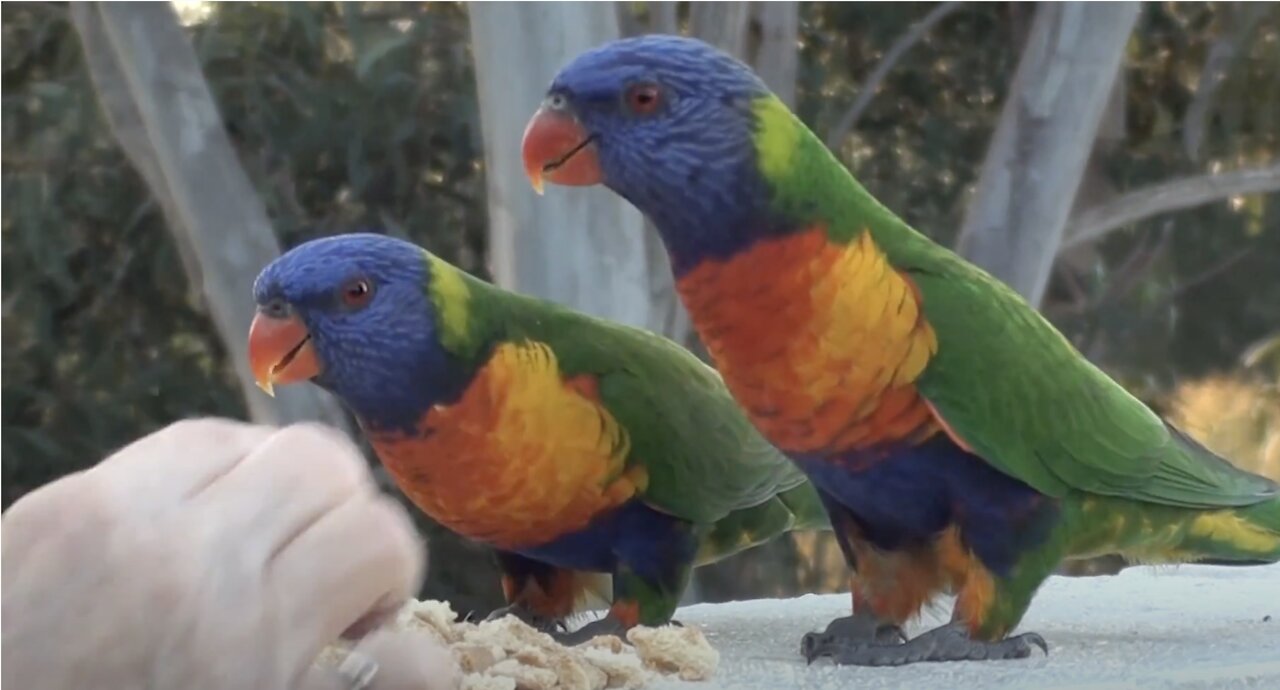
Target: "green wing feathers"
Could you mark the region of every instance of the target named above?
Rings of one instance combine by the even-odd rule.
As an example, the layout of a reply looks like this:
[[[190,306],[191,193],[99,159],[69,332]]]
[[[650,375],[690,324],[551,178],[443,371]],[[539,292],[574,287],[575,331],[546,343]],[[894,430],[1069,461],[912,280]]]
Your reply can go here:
[[[600,400],[629,432],[634,455],[647,466],[650,481],[644,498],[657,508],[694,522],[707,523],[724,519],[733,512],[771,502],[780,493],[809,483],[792,463],[757,432],[729,394],[717,372],[666,339],[637,331],[627,334],[648,343],[633,342],[628,367],[600,375]]]
[[[981,270],[938,247],[937,262],[909,271],[922,293],[923,312],[938,334],[939,350],[922,376],[919,388],[954,432],[987,462],[1050,496],[1062,496],[1072,490],[1190,508],[1250,506],[1280,495],[1276,483],[1238,469],[1172,427],[1090,362],[1016,293]]]
[[[697,565],[710,563],[771,540],[790,531],[831,530],[829,519],[814,487],[807,481],[758,505],[737,510],[718,520],[704,538],[697,559]]]

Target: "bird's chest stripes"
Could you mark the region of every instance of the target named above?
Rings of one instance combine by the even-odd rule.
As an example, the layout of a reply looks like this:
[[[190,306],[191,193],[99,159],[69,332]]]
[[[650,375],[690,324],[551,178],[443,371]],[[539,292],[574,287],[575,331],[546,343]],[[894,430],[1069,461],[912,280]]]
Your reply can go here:
[[[699,333],[730,388],[762,433],[773,443],[791,454],[827,453],[917,438],[934,432],[932,414],[913,384],[938,346],[933,331],[921,316],[917,294],[907,278],[893,269],[867,232],[846,246],[829,243],[821,227],[806,232],[761,241],[726,261],[705,261],[682,277],[677,286]]]
[[[624,466],[630,445],[625,432],[595,398],[591,380],[563,379],[551,349],[536,343],[500,345],[456,404],[432,407],[424,416],[416,433],[410,436],[370,435],[374,449],[402,490],[420,508],[448,528],[470,538],[508,549],[537,545],[584,527],[596,516],[629,500],[645,478]]]

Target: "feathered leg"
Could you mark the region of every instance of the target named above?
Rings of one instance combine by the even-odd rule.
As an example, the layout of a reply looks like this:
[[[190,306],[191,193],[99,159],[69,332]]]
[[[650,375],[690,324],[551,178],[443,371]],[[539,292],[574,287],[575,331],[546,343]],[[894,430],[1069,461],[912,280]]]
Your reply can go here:
[[[623,540],[617,546],[617,564],[613,573],[613,602],[604,618],[591,622],[572,632],[552,635],[564,644],[579,644],[599,635],[625,636],[625,631],[636,625],[657,626],[674,623],[671,619],[690,578],[694,565],[699,543],[691,524],[666,516],[661,517],[669,522],[661,536],[649,531],[643,539]]]
[[[810,661],[827,656],[839,665],[895,666],[926,661],[999,660],[1027,658],[1036,646],[1048,654],[1048,645],[1038,633],[1030,632],[1011,637],[1007,634],[1016,627],[1025,613],[1036,590],[1061,562],[1061,541],[1052,540],[1025,554],[1005,578],[996,576],[964,548],[955,531],[947,530],[927,558],[919,556],[914,562],[922,572],[937,572],[959,591],[951,622],[900,644],[865,643],[853,644],[838,640],[817,646],[807,655]],[[919,580],[917,575],[901,578],[906,583]]]
[[[513,553],[498,551],[496,555],[502,575],[502,587],[508,605],[495,610],[488,615],[486,620],[494,620],[512,614],[535,628],[545,632],[552,632],[564,629],[564,619],[571,614],[581,588],[574,571],[557,567]]]
[[[851,587],[852,615],[832,620],[822,633],[810,632],[803,636],[800,645],[802,655],[811,662],[817,652],[833,645],[890,644],[906,640],[906,636],[899,623],[877,614],[866,597],[859,582],[857,553],[853,541],[858,530],[855,522],[849,512],[826,493],[819,491],[820,495],[831,519],[837,542],[846,561],[852,572],[850,581]]]

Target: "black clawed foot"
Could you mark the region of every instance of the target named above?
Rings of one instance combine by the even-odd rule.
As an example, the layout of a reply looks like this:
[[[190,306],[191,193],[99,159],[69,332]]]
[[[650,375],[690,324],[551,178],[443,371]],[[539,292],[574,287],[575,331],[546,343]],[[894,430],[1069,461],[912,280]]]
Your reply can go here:
[[[907,640],[905,632],[895,624],[881,622],[868,612],[861,612],[854,615],[835,619],[829,623],[825,631],[821,633],[811,632],[804,635],[801,642],[801,653],[809,663],[820,656],[817,651],[839,647],[869,644],[882,645],[894,645]]]
[[[1048,655],[1048,645],[1038,633],[1027,633],[993,642],[974,640],[968,634],[962,623],[952,623],[929,631],[905,643],[893,645],[871,644],[831,644],[815,649],[812,658],[829,657],[838,665],[879,666],[896,666],[927,661],[1001,660],[1028,658],[1033,647],[1038,647]]]
[[[564,646],[577,646],[598,636],[611,635],[621,638],[625,640],[627,628],[622,623],[612,616],[607,615],[603,618],[587,623],[578,629],[571,632],[548,632],[554,639]]]
[[[552,634],[565,629],[564,622],[541,615],[519,604],[513,604],[494,610],[484,619],[488,621],[497,620],[509,615],[513,616],[540,631]]]

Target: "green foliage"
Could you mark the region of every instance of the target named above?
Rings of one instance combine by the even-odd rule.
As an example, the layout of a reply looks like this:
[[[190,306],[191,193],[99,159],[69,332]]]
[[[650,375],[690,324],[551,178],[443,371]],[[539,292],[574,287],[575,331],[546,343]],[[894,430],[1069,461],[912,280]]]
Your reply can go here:
[[[3,16],[3,422],[4,504],[54,477],[84,465],[164,421],[195,414],[243,415],[210,322],[185,303],[180,262],[143,184],[125,160],[100,115],[65,5],[30,4],[5,8]]]
[[[194,44],[241,159],[263,196],[281,239],[289,246],[314,235],[378,226],[420,242],[439,255],[476,270],[484,248],[480,134],[467,41],[466,15],[456,4],[336,4],[219,3],[209,20],[194,29]]]

